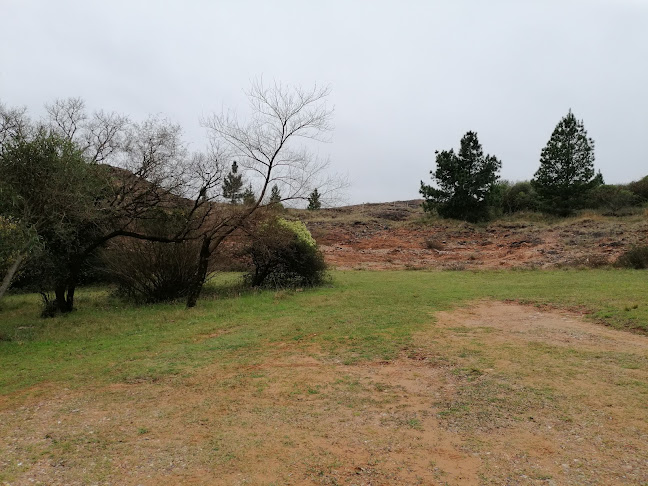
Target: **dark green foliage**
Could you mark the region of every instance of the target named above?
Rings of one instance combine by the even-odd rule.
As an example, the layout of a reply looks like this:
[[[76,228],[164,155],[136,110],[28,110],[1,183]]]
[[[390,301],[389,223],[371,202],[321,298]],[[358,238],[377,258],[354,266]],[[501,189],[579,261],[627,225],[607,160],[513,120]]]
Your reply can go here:
[[[40,240],[34,228],[25,226],[22,222],[0,215],[0,299],[21,274],[20,270],[26,260],[28,256],[36,254],[40,247]]]
[[[628,184],[627,189],[637,196],[641,202],[648,202],[648,176],[646,176],[641,179],[637,181],[632,182]]]
[[[571,111],[560,121],[554,130],[547,144],[541,153],[540,166],[534,176],[532,183],[538,194],[542,210],[547,213],[565,216],[572,214],[574,210],[584,207],[587,194],[592,188],[604,183],[600,173],[595,176],[594,165],[594,141],[588,137],[582,121],[577,120]]]
[[[92,241],[99,233],[97,222],[102,215],[96,208],[96,204],[109,190],[107,173],[104,166],[87,163],[78,147],[72,142],[42,128],[37,130],[29,137],[14,139],[3,145],[0,154],[0,172],[2,176],[0,191],[0,210],[3,214],[14,218],[24,227],[32,229],[38,235],[39,251],[29,264],[30,271],[24,275],[38,286],[37,290],[41,291],[47,307],[51,299],[47,290],[55,289],[55,300],[61,311],[68,311],[72,309],[74,286],[86,267],[85,256],[81,256],[88,241]],[[72,290],[65,295],[71,285]]]
[[[616,265],[620,267],[638,269],[648,269],[648,245],[644,245],[642,246],[635,246],[626,252],[617,259]]]
[[[269,203],[272,204],[278,204],[280,203],[282,199],[280,191],[277,185],[276,184],[272,186],[271,190],[271,194],[269,199]]]
[[[230,173],[226,176],[222,186],[223,197],[228,200],[232,204],[239,204],[239,203],[243,197],[242,187],[243,189],[243,175],[238,173],[238,165],[236,161],[233,161]]]
[[[109,250],[104,253],[104,259],[106,270],[111,281],[118,285],[117,294],[138,303],[152,303],[173,300],[186,297],[192,279],[197,269],[198,254],[199,248],[197,243],[193,241],[187,241],[180,243],[161,243],[131,239],[120,239],[114,241]]]
[[[317,188],[315,188],[308,197],[308,204],[307,209],[310,210],[319,210],[321,207],[321,196],[319,193]]]
[[[277,219],[261,228],[246,252],[251,258],[255,270],[245,277],[246,283],[255,287],[280,288],[311,287],[322,284],[326,277],[326,266],[323,255],[319,250],[314,240],[303,223]]]
[[[251,182],[242,194],[242,196],[243,204],[247,206],[251,206],[255,204],[256,200],[256,196],[252,188]]]
[[[512,184],[508,184],[502,194],[501,203],[502,213],[509,214],[522,211],[533,211],[537,210],[539,205],[536,191],[530,181],[523,181]]]
[[[601,185],[589,190],[587,206],[592,208],[609,210],[612,215],[616,215],[623,209],[634,205],[638,199],[636,195],[622,186],[614,185]]]
[[[483,221],[489,219],[489,209],[491,205],[494,185],[499,177],[498,172],[501,167],[501,163],[496,157],[484,154],[475,132],[467,132],[461,140],[459,151],[456,155],[453,149],[449,151],[436,152],[436,171],[430,171],[431,176],[438,188],[421,183],[420,192],[424,198],[423,209],[428,212],[436,210],[441,217],[459,219],[471,222]]]

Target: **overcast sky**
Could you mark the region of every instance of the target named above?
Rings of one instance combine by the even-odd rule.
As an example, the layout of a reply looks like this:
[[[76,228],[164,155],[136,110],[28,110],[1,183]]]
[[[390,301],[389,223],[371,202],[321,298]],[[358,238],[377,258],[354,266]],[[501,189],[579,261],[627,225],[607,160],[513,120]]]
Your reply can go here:
[[[648,175],[648,0],[557,0],[299,1],[223,0],[143,1],[0,0],[0,101],[9,106],[27,106],[33,114],[42,114],[42,104],[70,96],[82,96],[89,108],[117,111],[141,120],[149,114],[162,114],[180,123],[193,149],[205,147],[205,134],[199,123],[200,116],[246,105],[244,91],[255,77],[299,85],[330,84],[330,103],[335,106],[333,142],[320,147],[320,154],[330,156],[333,170],[347,173],[352,184],[348,192],[349,202],[375,202],[417,198],[420,179],[429,182],[429,172],[434,166],[434,150],[457,148],[465,131],[476,131],[485,151],[502,160],[502,177],[511,180],[530,179],[538,166],[539,154],[560,118],[571,108],[596,142],[596,165],[608,183],[627,182]]]

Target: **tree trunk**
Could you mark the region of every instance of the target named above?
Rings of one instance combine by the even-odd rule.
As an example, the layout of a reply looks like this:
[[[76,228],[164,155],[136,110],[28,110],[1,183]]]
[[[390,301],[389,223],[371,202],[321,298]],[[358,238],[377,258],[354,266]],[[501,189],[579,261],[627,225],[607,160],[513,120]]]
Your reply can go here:
[[[24,253],[19,253],[14,261],[7,271],[0,286],[0,301],[8,289],[14,276],[16,273],[25,257]]]
[[[210,247],[211,239],[207,238],[204,238],[201,245],[197,270],[193,280],[190,285],[187,300],[186,307],[191,308],[196,306],[197,300],[201,292],[207,276],[209,258],[211,254]]]
[[[66,284],[57,284],[55,287],[55,298],[56,308],[59,312],[63,313],[67,313],[66,292]]]
[[[66,312],[71,312],[74,308],[74,299],[75,291],[79,276],[82,262],[77,260],[72,263],[70,267],[70,272],[67,283],[67,293],[65,303]]]
[[[58,311],[62,313],[70,313],[74,308],[74,298],[80,265],[73,265],[70,270],[70,275],[66,281],[57,284],[55,288],[56,304]]]
[[[76,282],[70,282],[68,285],[67,289],[66,302],[66,310],[67,312],[71,312],[74,308],[74,297],[76,285]]]
[[[74,299],[75,285],[72,284],[68,285],[62,284],[64,285],[57,285],[55,288],[55,302],[56,310],[61,313],[68,313],[72,311],[74,307]]]

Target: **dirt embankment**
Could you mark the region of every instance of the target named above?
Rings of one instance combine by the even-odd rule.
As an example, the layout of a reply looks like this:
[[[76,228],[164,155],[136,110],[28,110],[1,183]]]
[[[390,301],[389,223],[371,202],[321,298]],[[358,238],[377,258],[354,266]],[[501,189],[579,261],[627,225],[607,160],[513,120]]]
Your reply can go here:
[[[366,268],[371,269],[412,269],[435,268],[448,269],[481,268],[541,268],[565,266],[580,266],[595,267],[613,263],[620,254],[635,244],[648,244],[648,218],[644,215],[617,217],[593,214],[562,220],[543,220],[536,215],[529,216],[535,220],[526,220],[522,217],[477,225],[447,220],[426,220],[416,201],[356,206],[321,211],[319,215],[306,220],[306,224],[320,245],[328,262],[338,269]]]

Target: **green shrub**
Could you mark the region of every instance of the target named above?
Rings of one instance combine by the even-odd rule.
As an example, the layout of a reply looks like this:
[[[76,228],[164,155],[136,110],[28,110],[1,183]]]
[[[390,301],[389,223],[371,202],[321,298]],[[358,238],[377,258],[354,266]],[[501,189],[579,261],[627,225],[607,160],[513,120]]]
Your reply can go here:
[[[197,242],[169,243],[159,243],[147,241],[125,239],[120,241],[116,241],[104,255],[104,260],[109,277],[118,287],[116,294],[139,303],[153,303],[173,300],[186,297],[190,283],[197,270],[199,246]]]
[[[244,277],[247,284],[256,287],[279,288],[311,287],[322,284],[326,277],[326,266],[323,255],[319,250],[316,242],[304,224],[298,221],[290,221],[278,218],[261,226],[246,252],[252,260],[254,270]]]
[[[521,211],[534,211],[538,209],[539,205],[537,193],[530,181],[523,181],[512,184],[505,188],[501,197],[501,205],[503,213],[510,214]]]
[[[616,265],[620,267],[638,269],[648,269],[648,245],[643,245],[641,246],[635,246],[627,251],[617,259]]]
[[[598,209],[606,209],[610,211],[612,215],[616,215],[620,210],[635,205],[638,197],[623,186],[615,185],[600,185],[590,190],[587,197],[587,201],[586,205],[591,208]]]
[[[637,181],[632,182],[628,184],[627,189],[637,196],[642,202],[648,201],[648,176],[646,176],[641,179]]]

